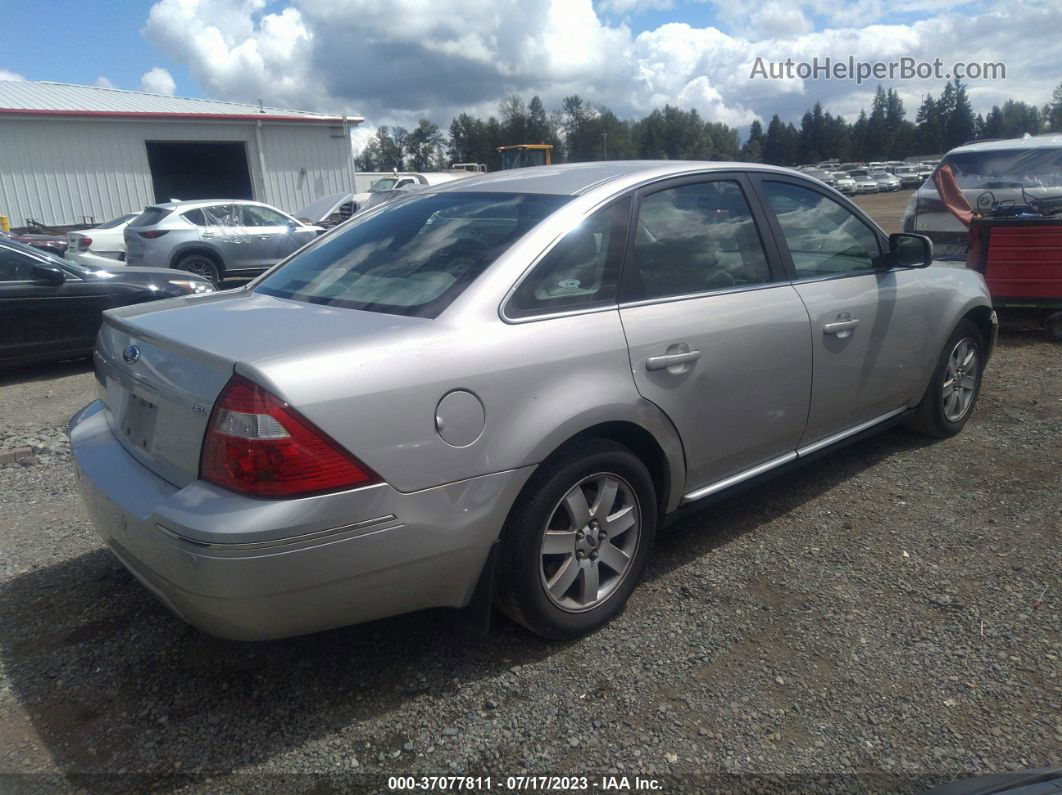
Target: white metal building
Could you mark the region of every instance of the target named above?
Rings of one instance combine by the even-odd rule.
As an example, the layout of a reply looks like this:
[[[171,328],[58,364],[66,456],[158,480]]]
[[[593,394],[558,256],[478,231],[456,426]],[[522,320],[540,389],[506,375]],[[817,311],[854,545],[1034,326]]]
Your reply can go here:
[[[251,198],[293,213],[323,196],[355,190],[350,128],[364,121],[362,117],[330,115],[219,101],[173,97],[105,88],[48,82],[0,81],[0,215],[7,215],[16,228],[33,220],[49,225],[101,222],[161,200],[208,198]]]

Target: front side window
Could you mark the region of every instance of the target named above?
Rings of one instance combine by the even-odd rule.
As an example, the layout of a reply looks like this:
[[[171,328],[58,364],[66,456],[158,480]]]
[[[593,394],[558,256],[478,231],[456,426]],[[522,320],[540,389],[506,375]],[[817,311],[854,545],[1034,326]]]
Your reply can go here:
[[[593,307],[615,303],[621,262],[630,207],[629,197],[594,214],[560,240],[546,255],[517,289],[506,310],[515,316]]]
[[[762,185],[784,235],[798,278],[815,278],[872,270],[881,253],[879,236],[861,219],[839,203],[814,190],[783,182],[764,181]]]
[[[766,255],[746,198],[738,183],[730,180],[714,180],[681,185],[656,192],[642,199],[638,212],[633,249],[631,283],[635,286],[631,298],[657,298],[763,284],[771,281]]]
[[[536,194],[484,193],[415,194],[407,199],[393,202],[359,220],[354,220],[340,232],[320,238],[258,284],[256,291],[284,298],[355,309],[433,318],[512,245],[547,216],[568,201],[570,197]]]
[[[32,280],[33,276],[34,261],[30,258],[19,252],[0,246],[0,282]]]
[[[242,205],[243,222],[245,226],[260,227],[266,227],[285,226],[290,223],[289,219],[278,212],[269,208],[253,205]]]

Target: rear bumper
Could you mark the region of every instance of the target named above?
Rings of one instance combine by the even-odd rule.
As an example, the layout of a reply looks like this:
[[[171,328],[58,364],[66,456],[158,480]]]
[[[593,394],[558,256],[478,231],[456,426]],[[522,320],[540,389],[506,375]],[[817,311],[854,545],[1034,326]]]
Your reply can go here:
[[[346,492],[288,501],[261,500],[234,495],[197,480],[181,490],[158,477],[130,456],[112,434],[101,404],[95,401],[72,418],[69,430],[78,483],[96,530],[124,565],[180,617],[208,633],[235,640],[258,640],[303,634],[436,606],[462,607],[468,603],[492,544],[531,468],[497,473],[404,495],[385,484]]]

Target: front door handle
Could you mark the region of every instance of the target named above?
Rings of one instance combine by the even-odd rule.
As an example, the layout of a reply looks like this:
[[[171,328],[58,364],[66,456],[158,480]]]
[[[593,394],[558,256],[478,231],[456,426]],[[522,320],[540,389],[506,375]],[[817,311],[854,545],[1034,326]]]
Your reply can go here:
[[[689,363],[696,361],[701,357],[701,352],[697,350],[683,351],[685,352],[648,357],[646,361],[646,368],[649,370],[658,370]]]
[[[824,334],[832,334],[842,338],[850,336],[852,332],[859,324],[859,319],[855,318],[850,318],[824,324],[823,329]]]

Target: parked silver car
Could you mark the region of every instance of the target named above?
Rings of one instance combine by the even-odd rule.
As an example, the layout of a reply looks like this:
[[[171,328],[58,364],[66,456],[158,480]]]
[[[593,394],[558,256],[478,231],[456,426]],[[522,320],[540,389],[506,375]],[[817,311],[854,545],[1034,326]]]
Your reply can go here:
[[[881,189],[880,182],[871,176],[869,170],[865,169],[855,169],[848,172],[849,175],[855,183],[855,193],[859,194],[870,193],[878,193]]]
[[[209,632],[240,640],[290,636],[435,606],[488,609],[493,599],[515,620],[546,637],[571,637],[598,628],[621,610],[645,567],[658,525],[681,506],[699,505],[872,431],[906,420],[939,437],[959,432],[971,414],[995,336],[995,320],[981,275],[963,269],[930,267],[931,244],[919,235],[886,235],[858,208],[825,185],[792,171],[760,165],[671,161],[570,164],[477,176],[399,198],[336,227],[269,274],[236,291],[108,312],[96,346],[99,398],[72,418],[69,429],[79,482],[98,531],[120,560],[176,613]]]
[[[896,191],[900,189],[901,183],[899,179],[888,171],[882,170],[870,171],[869,176],[878,182],[880,191]]]
[[[275,208],[258,202],[235,200],[202,200],[165,203],[148,206],[124,230],[127,264],[181,269],[207,278],[217,285],[228,276],[254,276],[271,267],[319,235],[323,229],[313,225],[305,224]]]
[[[841,171],[831,172],[834,180],[834,187],[841,192],[845,194],[855,194],[857,191],[856,181],[847,173]]]

